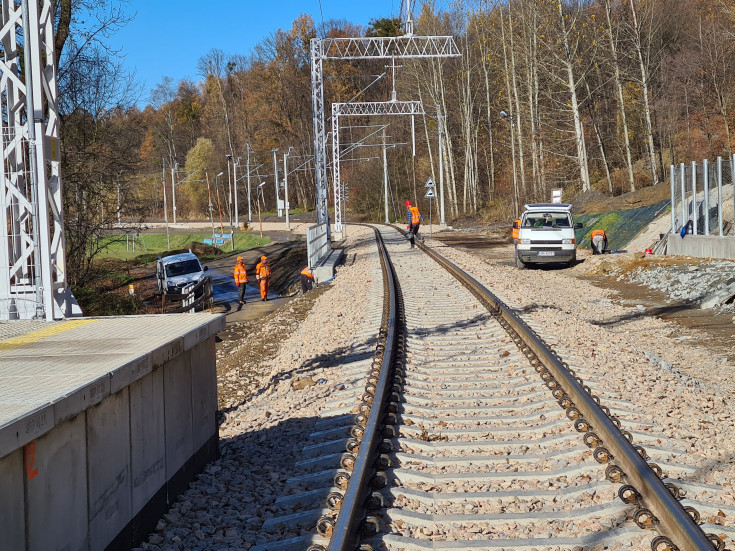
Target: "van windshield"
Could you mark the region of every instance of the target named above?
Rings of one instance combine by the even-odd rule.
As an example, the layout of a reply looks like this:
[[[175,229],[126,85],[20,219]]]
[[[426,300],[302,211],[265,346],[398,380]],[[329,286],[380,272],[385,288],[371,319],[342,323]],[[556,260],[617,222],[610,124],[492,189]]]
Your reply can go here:
[[[199,262],[195,259],[191,259],[183,261],[172,263],[165,266],[166,275],[169,277],[174,277],[203,271]]]
[[[565,212],[531,212],[526,215],[522,227],[537,228],[568,228],[572,227],[569,213]]]

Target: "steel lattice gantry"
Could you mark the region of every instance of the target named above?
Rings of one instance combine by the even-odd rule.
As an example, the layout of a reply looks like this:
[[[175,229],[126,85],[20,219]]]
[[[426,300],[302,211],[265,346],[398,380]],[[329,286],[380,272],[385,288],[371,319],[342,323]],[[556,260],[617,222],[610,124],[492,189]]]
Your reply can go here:
[[[57,109],[57,82],[53,30],[53,0],[25,0],[21,3],[0,1],[0,39],[4,55],[0,61],[0,97],[2,116],[0,123],[0,151],[2,158],[0,193],[0,225],[4,233],[0,243],[0,319],[44,319],[49,321],[72,315],[73,298],[66,285],[60,170],[59,119]]]
[[[339,160],[340,156],[339,129],[339,119],[343,116],[395,115],[424,115],[423,107],[419,101],[390,101],[386,102],[366,102],[332,103],[332,145],[334,200],[335,217],[334,224],[335,233],[343,232],[342,199],[342,190]]]
[[[454,57],[460,57],[461,54],[452,36],[423,36],[406,35],[397,37],[375,37],[311,39],[311,75],[317,197],[317,223],[328,223],[326,143],[323,74],[323,61],[331,59],[377,59],[406,58],[424,59]]]

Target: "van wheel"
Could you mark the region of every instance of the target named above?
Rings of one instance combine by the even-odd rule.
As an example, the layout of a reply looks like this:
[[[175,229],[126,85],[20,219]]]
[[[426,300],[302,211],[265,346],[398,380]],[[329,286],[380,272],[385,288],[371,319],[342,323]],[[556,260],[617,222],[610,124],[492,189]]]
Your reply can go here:
[[[521,257],[516,256],[515,264],[518,269],[524,269],[526,268],[526,264],[519,258]]]

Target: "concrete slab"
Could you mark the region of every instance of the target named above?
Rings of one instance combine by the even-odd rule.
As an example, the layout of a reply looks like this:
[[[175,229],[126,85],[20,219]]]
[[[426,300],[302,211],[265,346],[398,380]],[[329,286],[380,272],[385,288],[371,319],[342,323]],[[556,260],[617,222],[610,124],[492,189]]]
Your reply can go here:
[[[27,460],[32,467],[27,476],[27,506],[28,550],[41,551],[52,549],[88,550],[87,525],[88,514],[87,505],[86,447],[86,414],[81,414],[57,426],[50,432],[33,442],[34,451],[32,460]]]
[[[170,480],[194,452],[192,428],[192,386],[191,363],[190,358],[185,356],[178,356],[164,365],[164,408],[166,463],[166,479]]]
[[[126,525],[131,517],[132,503],[131,492],[129,392],[127,387],[87,411],[87,445],[89,524],[90,549],[104,549]]]
[[[191,351],[192,401],[193,449],[198,451],[212,436],[218,432],[216,421],[217,401],[216,360],[214,342],[210,340],[195,346]]]
[[[344,256],[344,252],[343,249],[332,249],[325,259],[321,261],[320,265],[314,269],[314,274],[316,282],[319,284],[326,282],[334,277],[337,264],[341,262]]]
[[[158,369],[146,377],[130,385],[131,470],[133,514],[137,514],[164,484],[166,480],[165,429],[163,410],[164,389],[163,370]]]
[[[720,236],[688,235],[684,238],[677,234],[668,234],[666,254],[706,258],[735,259],[735,237],[731,236]]]
[[[20,449],[0,460],[0,503],[0,534],[2,534],[2,547],[9,549],[25,549],[25,516],[23,478],[25,476],[23,462],[23,451]]]

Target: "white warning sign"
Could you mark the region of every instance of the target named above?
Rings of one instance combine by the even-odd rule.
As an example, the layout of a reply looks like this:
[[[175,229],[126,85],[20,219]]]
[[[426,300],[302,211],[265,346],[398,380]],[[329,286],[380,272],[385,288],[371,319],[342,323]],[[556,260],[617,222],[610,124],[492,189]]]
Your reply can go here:
[[[436,196],[435,189],[433,188],[428,188],[428,189],[425,195],[425,198],[435,198]]]

